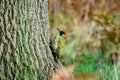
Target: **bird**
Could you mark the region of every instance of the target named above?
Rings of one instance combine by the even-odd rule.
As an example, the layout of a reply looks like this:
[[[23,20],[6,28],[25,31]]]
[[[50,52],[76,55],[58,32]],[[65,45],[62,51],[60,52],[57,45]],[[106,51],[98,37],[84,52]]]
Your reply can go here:
[[[55,36],[55,37],[52,42],[52,39],[50,42],[50,46],[53,56],[56,62],[59,58],[60,59],[61,56],[66,42],[66,32],[62,30],[61,31],[58,27],[57,29],[59,32],[59,34]]]

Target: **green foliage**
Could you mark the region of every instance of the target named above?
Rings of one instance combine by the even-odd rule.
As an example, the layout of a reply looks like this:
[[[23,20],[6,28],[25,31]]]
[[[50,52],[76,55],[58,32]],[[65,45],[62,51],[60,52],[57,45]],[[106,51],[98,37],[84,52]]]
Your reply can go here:
[[[115,16],[111,19],[114,23],[115,25],[120,26],[120,14],[116,14],[116,16]]]
[[[110,65],[106,59],[102,57],[104,56],[101,55],[101,53],[94,53],[84,52],[82,56],[81,54],[77,59],[78,59],[76,63],[78,64],[76,64],[75,73],[90,72],[94,72],[102,74],[101,75],[101,80],[119,80],[120,79],[119,74],[120,76],[120,73],[118,69],[120,68],[115,65]],[[118,70],[115,70],[116,69]],[[117,71],[119,72],[116,72]],[[116,79],[117,78],[119,79]]]
[[[84,52],[83,53],[83,54],[77,57],[77,59],[76,64],[77,62],[77,68],[76,66],[75,72],[79,73],[80,72],[91,72],[89,71],[95,72],[97,70],[97,66],[101,65],[100,64],[99,60],[100,62],[100,55],[99,57],[100,53],[90,53],[86,51]]]

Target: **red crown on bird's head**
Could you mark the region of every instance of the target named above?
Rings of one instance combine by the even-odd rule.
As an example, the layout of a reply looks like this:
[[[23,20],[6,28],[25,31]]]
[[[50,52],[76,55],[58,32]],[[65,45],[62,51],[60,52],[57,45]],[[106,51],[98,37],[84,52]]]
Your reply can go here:
[[[60,36],[65,35],[66,37],[66,32],[61,30],[58,28],[57,27],[58,32],[59,30]]]

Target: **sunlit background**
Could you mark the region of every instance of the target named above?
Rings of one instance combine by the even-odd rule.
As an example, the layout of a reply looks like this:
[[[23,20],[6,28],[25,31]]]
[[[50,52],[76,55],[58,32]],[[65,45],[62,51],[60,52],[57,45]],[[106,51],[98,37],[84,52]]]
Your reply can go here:
[[[120,80],[120,72],[119,68],[120,62],[120,1],[118,0],[49,0],[49,20],[51,32],[51,38],[53,39],[58,33],[57,28],[64,30],[67,34],[67,42],[63,52],[60,60],[64,66],[71,65],[75,65],[74,74],[78,74],[83,75],[83,80],[85,79],[88,80],[90,74],[93,74],[93,78],[92,80],[116,80]],[[96,78],[96,75],[95,75],[95,79],[94,78],[94,73],[99,75],[99,78]],[[88,76],[88,78],[84,78],[84,74]]]

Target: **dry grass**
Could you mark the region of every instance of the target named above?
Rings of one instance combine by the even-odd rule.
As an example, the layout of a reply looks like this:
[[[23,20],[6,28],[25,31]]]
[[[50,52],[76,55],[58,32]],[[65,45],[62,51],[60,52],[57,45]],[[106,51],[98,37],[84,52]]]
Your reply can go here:
[[[89,72],[85,72],[87,73],[80,73],[75,75],[75,80],[100,80],[101,76],[99,73]]]
[[[71,66],[61,67],[60,68],[55,71],[57,72],[53,72],[52,75],[51,79],[49,80],[74,80],[72,73],[72,72],[74,68],[74,66],[73,65],[69,65]]]
[[[60,67],[57,71],[52,73],[52,76],[50,80],[100,80],[101,76],[99,73],[89,72],[82,73],[76,74],[73,75],[74,67],[76,66],[72,65],[71,65],[64,67]]]

